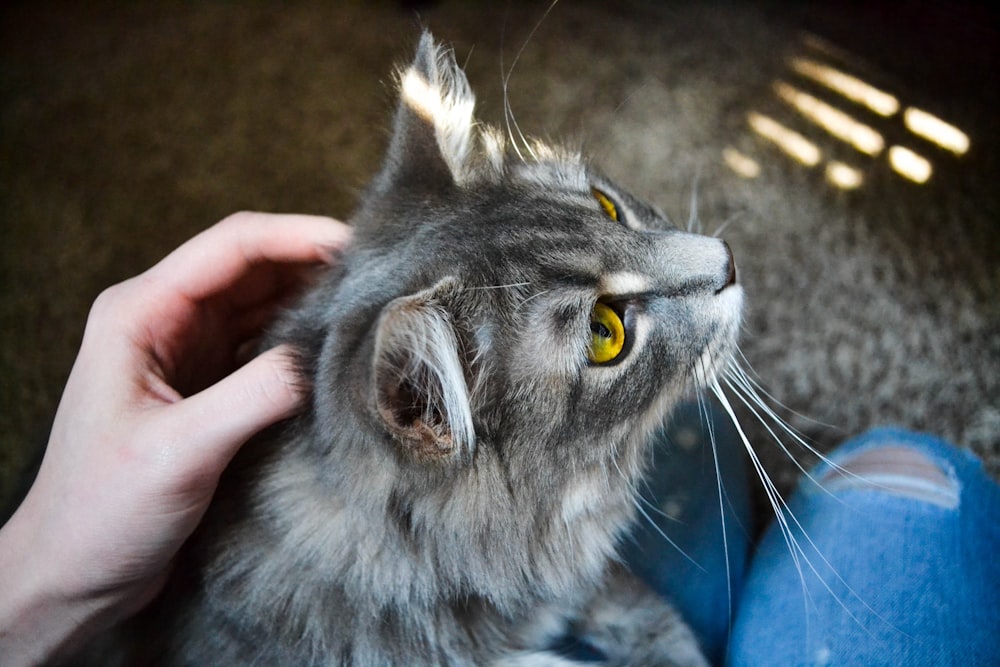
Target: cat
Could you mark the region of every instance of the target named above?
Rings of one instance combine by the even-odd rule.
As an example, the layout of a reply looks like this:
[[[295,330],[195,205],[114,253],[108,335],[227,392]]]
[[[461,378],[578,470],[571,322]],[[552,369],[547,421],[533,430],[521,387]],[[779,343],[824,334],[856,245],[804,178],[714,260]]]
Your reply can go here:
[[[547,648],[563,633],[573,631],[620,665],[706,664],[691,632],[671,607],[625,571],[615,556],[617,543],[633,517],[636,488],[648,462],[650,435],[691,386],[708,386],[730,361],[740,325],[743,297],[731,251],[723,241],[674,229],[663,215],[605,178],[575,151],[525,139],[475,121],[473,93],[452,52],[424,32],[412,64],[398,72],[399,99],[387,155],[351,220],[356,233],[345,255],[274,327],[265,344],[292,343],[299,351],[299,370],[312,395],[308,411],[249,443],[236,459],[161,598],[124,630],[123,663],[181,665],[572,665],[574,661]]]

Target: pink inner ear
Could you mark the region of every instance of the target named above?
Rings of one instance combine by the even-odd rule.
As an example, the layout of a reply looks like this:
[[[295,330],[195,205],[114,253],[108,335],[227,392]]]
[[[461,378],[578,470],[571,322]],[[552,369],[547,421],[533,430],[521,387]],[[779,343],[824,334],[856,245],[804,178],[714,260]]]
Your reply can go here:
[[[395,299],[385,307],[378,325],[373,363],[376,408],[385,427],[407,454],[419,460],[440,460],[457,455],[463,457],[470,453],[474,444],[474,430],[462,362],[459,356],[458,342],[448,307],[457,281],[449,277],[422,291]]]
[[[827,470],[818,480],[827,490],[860,489],[878,490],[935,504],[951,509],[958,508],[960,497],[960,488],[957,480],[937,463],[921,452],[913,448],[899,445],[888,445],[858,452],[839,462],[840,467]]]
[[[434,401],[434,396],[441,394],[432,386],[436,378],[418,365],[411,366],[406,354],[397,356],[391,361],[385,358],[376,370],[377,405],[379,413],[390,432],[400,440],[427,453],[445,454],[452,449],[452,440],[447,420]]]
[[[421,404],[421,398],[415,394],[412,386],[404,380],[401,384],[379,382],[378,411],[388,430],[404,448],[407,454],[419,461],[436,461],[448,456],[453,452],[454,444],[448,425],[443,416],[435,410],[429,410]]]

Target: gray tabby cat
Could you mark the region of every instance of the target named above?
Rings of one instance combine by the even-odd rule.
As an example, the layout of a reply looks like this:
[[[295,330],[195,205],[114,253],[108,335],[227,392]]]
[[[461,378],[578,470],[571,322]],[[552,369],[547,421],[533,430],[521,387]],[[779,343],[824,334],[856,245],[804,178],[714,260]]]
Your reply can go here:
[[[400,98],[388,155],[352,220],[357,236],[339,265],[275,328],[269,343],[292,342],[301,350],[301,377],[312,386],[311,410],[244,449],[164,597],[136,623],[145,629],[125,662],[202,665],[574,665],[545,647],[570,628],[604,652],[613,665],[705,664],[690,631],[669,607],[615,563],[616,543],[633,517],[635,489],[648,459],[648,437],[692,384],[706,385],[729,360],[741,318],[742,298],[729,248],[721,241],[671,229],[662,215],[605,180],[572,151],[516,140],[473,120],[473,94],[452,55],[424,34],[413,64],[399,75]]]

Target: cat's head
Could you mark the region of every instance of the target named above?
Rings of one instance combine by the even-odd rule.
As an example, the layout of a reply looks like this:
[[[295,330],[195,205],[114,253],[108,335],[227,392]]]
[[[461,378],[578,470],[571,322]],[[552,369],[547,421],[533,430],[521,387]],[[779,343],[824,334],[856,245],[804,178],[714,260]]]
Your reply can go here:
[[[609,443],[660,420],[683,388],[711,376],[727,359],[736,338],[742,304],[732,256],[723,241],[675,230],[664,217],[597,173],[575,152],[533,141],[522,144],[473,118],[474,95],[452,55],[424,33],[414,62],[399,74],[400,100],[388,155],[353,222],[357,231],[356,254],[347,283],[375,301],[361,328],[374,347],[371,359],[363,359],[371,384],[362,394],[403,451],[428,464],[471,461],[480,443],[505,439],[498,429],[532,429],[575,451],[598,434]],[[578,451],[586,460],[607,453]]]
[[[643,457],[643,443],[684,391],[712,376],[730,358],[739,326],[743,298],[729,248],[720,240],[678,231],[660,213],[597,173],[576,152],[516,139],[474,120],[474,97],[452,54],[424,34],[414,62],[399,74],[400,99],[387,158],[353,219],[356,238],[336,283],[317,292],[311,317],[323,340],[314,353],[315,418],[322,432],[358,446],[358,457],[371,455],[371,441],[348,434],[360,429],[378,441],[380,468],[366,468],[369,488],[385,480],[412,523],[450,522],[485,530],[494,525],[498,540],[522,501],[540,522],[588,514],[625,481],[633,483]]]

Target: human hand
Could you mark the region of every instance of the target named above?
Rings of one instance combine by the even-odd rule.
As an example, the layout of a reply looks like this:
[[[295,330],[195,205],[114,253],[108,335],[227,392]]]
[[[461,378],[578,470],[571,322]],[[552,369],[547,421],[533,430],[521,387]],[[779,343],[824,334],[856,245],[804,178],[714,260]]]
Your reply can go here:
[[[66,649],[141,608],[163,588],[171,560],[201,520],[223,470],[240,446],[258,431],[297,412],[303,391],[294,373],[288,347],[273,348],[240,367],[240,354],[271,318],[282,299],[301,284],[306,270],[329,259],[349,241],[349,228],[335,221],[320,217],[240,213],[225,220],[188,241],[151,269],[102,293],[92,307],[79,353],[62,396],[39,475],[21,506],[0,534],[0,664],[31,664]]]

